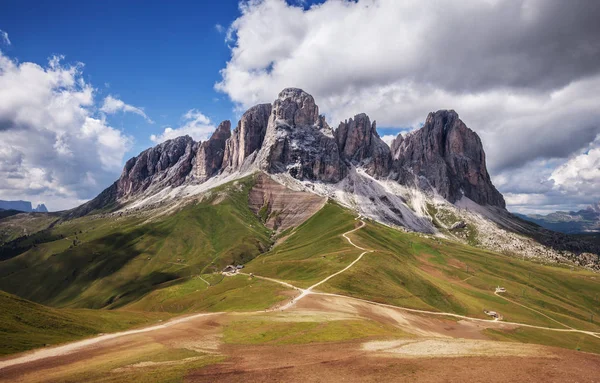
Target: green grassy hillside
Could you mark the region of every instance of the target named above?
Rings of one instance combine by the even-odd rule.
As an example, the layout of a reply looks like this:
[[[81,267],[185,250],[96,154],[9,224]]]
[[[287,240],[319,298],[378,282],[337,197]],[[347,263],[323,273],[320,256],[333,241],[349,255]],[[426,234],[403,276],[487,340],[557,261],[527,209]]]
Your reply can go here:
[[[332,203],[328,203],[313,216],[293,231],[283,234],[285,240],[271,251],[258,257],[247,266],[246,272],[255,272],[263,276],[276,278],[287,281],[299,287],[308,287],[344,267],[358,256],[361,252],[349,244],[341,235],[345,232],[354,228],[357,224],[352,213]]]
[[[420,309],[450,312],[486,319],[483,309],[498,311],[503,315],[505,320],[558,328],[563,327],[551,319],[581,329],[600,331],[600,276],[596,273],[578,269],[573,270],[563,266],[549,266],[502,255],[448,241],[423,237],[394,230],[376,223],[369,223],[365,228],[352,234],[359,245],[377,250],[367,255],[351,269],[331,280],[322,288],[327,291],[347,294],[375,301]],[[494,295],[495,286],[501,286],[507,289],[504,297],[547,315],[549,319],[529,309]],[[592,313],[596,319],[592,323]]]
[[[279,284],[242,275],[227,277],[217,274],[202,275],[203,280],[198,277],[191,278],[181,283],[176,283],[156,289],[139,300],[125,307],[126,309],[148,311],[163,311],[177,313],[200,311],[218,312],[227,311],[254,311],[266,309],[287,298],[291,294],[285,295],[285,291],[293,291]],[[210,287],[206,282],[211,283]]]
[[[60,309],[52,308],[31,302],[7,293],[0,291],[0,355],[10,354],[48,345],[67,342],[81,338],[95,335],[99,333],[118,331],[145,324],[154,323],[159,320],[168,318],[165,314],[118,311],[76,309]]]
[[[224,186],[214,191],[201,202],[186,206],[172,215],[152,219],[136,216],[98,217],[86,217],[66,222],[22,240],[17,246],[23,252],[0,263],[0,289],[40,303],[61,307],[102,308],[116,308],[134,301],[164,283],[218,270],[229,263],[246,263],[271,245],[270,233],[248,208],[247,198],[254,179],[250,177]]]
[[[27,213],[17,212],[13,210],[4,210],[0,212],[0,245],[10,242],[22,237],[32,235],[49,227],[54,222],[60,218],[60,213]]]
[[[153,218],[138,216],[85,217],[59,224],[18,241],[11,248],[1,247],[0,260],[0,288],[30,300],[58,307],[79,308],[101,308],[178,313],[202,311],[249,311],[266,309],[291,295],[282,285],[246,276],[224,277],[216,272],[229,263],[245,263],[245,272],[281,280],[306,288],[341,270],[355,260],[362,251],[349,244],[341,235],[359,225],[354,214],[334,203],[329,203],[300,226],[280,234],[276,246],[272,247],[272,234],[248,208],[248,194],[255,178],[251,177],[215,189],[201,202],[188,205],[170,215]],[[366,226],[350,235],[356,244],[372,250],[350,269],[319,286],[318,290],[404,307],[487,318],[483,310],[497,311],[508,321],[562,329],[562,324],[583,330],[600,331],[600,277],[597,273],[555,265],[544,265],[433,237],[403,232],[369,221]],[[505,340],[534,342],[572,348],[580,347],[597,352],[598,342],[573,333],[559,342],[555,335],[528,329],[510,332],[488,332],[489,337]],[[495,296],[495,286],[504,286],[508,291],[502,296]]]

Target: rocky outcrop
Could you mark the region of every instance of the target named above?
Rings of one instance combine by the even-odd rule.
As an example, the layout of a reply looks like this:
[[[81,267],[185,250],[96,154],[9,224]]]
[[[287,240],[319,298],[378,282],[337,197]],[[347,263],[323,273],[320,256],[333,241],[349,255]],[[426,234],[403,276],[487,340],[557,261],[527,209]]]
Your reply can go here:
[[[292,227],[297,227],[323,207],[327,200],[326,198],[311,193],[291,190],[280,184],[274,181],[263,172],[257,175],[255,184],[250,191],[248,203],[250,208],[261,220],[269,229],[280,232]]]
[[[505,203],[503,197],[492,184],[486,166],[485,155],[481,141],[477,134],[468,128],[459,118],[457,113],[452,110],[441,110],[429,114],[423,128],[406,135],[396,149],[394,167],[408,169],[419,179],[423,179],[441,195],[446,199],[453,203],[461,199],[463,195],[481,205],[491,205],[505,208]],[[399,179],[400,183],[411,181]],[[421,187],[427,187],[419,181]]]
[[[223,162],[223,168],[234,171],[239,169],[247,157],[261,148],[266,132],[268,123],[272,108],[271,104],[260,104],[251,108],[243,114],[232,134],[230,139],[226,143]]]
[[[231,122],[227,120],[221,123],[212,135],[209,140],[201,143],[195,156],[192,171],[192,177],[200,182],[204,182],[209,178],[215,175],[221,168],[223,163],[225,146],[227,141],[231,136]]]
[[[370,174],[376,176],[387,176],[390,170],[391,158],[390,148],[382,141],[377,132],[375,120],[371,125],[369,117],[363,113],[340,123],[335,133],[337,143],[342,157],[347,161],[355,165],[364,165]]]
[[[149,189],[158,189],[163,187],[172,186],[176,187],[184,183],[185,179],[192,169],[192,164],[198,145],[190,136],[183,136],[170,140],[166,141],[152,148],[146,150],[138,156],[131,159],[126,163],[123,171],[117,183],[117,198],[122,199],[145,191]]]
[[[401,151],[401,147],[404,140],[404,138],[401,133],[395,138],[394,138],[391,144],[390,148],[392,159],[392,160],[396,160],[400,157]]]
[[[323,116],[321,116],[312,96],[300,89],[294,88],[289,88],[282,91],[274,103],[269,119],[265,138],[257,159],[259,167],[263,170],[274,173],[288,172],[293,178],[331,182],[337,182],[345,176],[346,168],[340,157],[338,146],[332,130],[327,124]]]
[[[47,207],[46,208],[45,204],[38,204],[33,210],[33,212],[46,213],[48,212]]]

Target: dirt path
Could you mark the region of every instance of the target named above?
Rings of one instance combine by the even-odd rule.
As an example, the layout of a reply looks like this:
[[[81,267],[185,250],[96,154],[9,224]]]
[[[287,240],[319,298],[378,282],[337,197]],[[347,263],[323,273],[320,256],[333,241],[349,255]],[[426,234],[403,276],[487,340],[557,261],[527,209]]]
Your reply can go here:
[[[494,292],[495,295],[509,302],[525,308],[549,319],[554,322],[566,328],[573,330],[575,330],[574,328],[558,321],[539,311],[527,306],[510,299],[505,297],[506,296],[501,295],[497,292]]]
[[[15,358],[4,360],[0,360],[0,370],[12,366],[48,358],[70,354],[102,342],[125,336],[144,333],[166,328],[202,317],[221,314],[223,313],[202,313],[193,315],[177,318],[164,323],[165,324],[156,325],[139,329],[107,334],[50,348],[38,349]]]

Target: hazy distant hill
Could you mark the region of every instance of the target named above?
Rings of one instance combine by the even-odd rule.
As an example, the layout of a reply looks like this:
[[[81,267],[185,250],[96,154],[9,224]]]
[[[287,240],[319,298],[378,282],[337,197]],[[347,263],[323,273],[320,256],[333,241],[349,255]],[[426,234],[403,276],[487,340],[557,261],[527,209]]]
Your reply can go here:
[[[569,212],[559,211],[551,213],[547,215],[526,215],[516,214],[522,218],[528,220],[548,229],[570,234],[581,233],[600,232],[600,203],[582,210]]]
[[[15,210],[23,212],[49,212],[44,204],[38,204],[36,208],[33,208],[31,202],[29,201],[17,200],[19,201],[10,201],[0,200],[0,209],[7,210]]]

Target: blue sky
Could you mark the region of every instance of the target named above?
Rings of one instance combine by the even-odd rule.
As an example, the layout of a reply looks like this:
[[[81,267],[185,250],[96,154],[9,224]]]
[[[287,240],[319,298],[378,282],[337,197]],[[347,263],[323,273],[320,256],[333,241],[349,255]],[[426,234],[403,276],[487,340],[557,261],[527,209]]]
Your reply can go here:
[[[155,125],[151,125],[137,115],[119,114],[108,116],[112,125],[122,129],[135,137],[135,144],[127,155],[134,155],[144,148],[154,145],[149,138],[150,134],[159,132],[164,125],[178,125],[181,115],[194,107],[215,121],[233,118],[233,105],[226,96],[215,91],[213,87],[218,78],[218,73],[229,57],[224,34],[217,31],[215,24],[228,25],[238,16],[238,1],[182,2],[178,5],[161,1],[61,1],[44,1],[34,4],[22,1],[4,1],[0,15],[0,28],[8,33],[12,44],[5,52],[21,61],[29,61],[42,64],[52,55],[64,55],[67,63],[84,62],[84,78],[96,88],[99,96],[113,94],[131,105],[142,106]]]
[[[176,2],[142,1],[27,1],[3,0],[0,13],[0,175],[0,199],[23,199],[47,203],[51,209],[68,208],[90,199],[117,178],[125,160],[164,138],[165,128],[207,130],[227,118],[235,125],[242,110],[260,102],[271,102],[283,87],[298,86],[312,94],[331,126],[358,113],[367,112],[387,141],[401,130],[417,129],[431,111],[455,108],[462,120],[482,138],[492,181],[505,196],[510,209],[527,213],[581,208],[600,199],[600,99],[596,96],[600,83],[600,9],[587,2],[513,0],[415,1],[379,0],[337,0],[305,1],[265,0]],[[108,95],[118,101],[112,112],[105,107]],[[56,54],[65,56],[60,63],[47,61]],[[84,63],[84,68],[72,69],[75,63]],[[231,39],[226,41],[226,29],[231,29]]]
[[[166,126],[176,127],[181,124],[182,115],[194,108],[210,118],[214,125],[225,119],[232,119],[234,127],[239,114],[227,95],[214,89],[215,83],[220,80],[219,72],[225,65],[230,56],[230,51],[225,40],[227,28],[240,14],[237,0],[209,1],[80,1],[70,0],[29,2],[8,0],[3,2],[0,18],[0,29],[9,33],[11,45],[1,50],[22,62],[29,61],[43,65],[51,55],[63,55],[65,63],[84,63],[83,78],[96,88],[98,98],[112,95],[131,105],[140,106],[155,123],[151,124],[134,114],[120,113],[106,117],[111,125],[134,137],[134,144],[127,153],[128,158],[155,144],[149,138],[151,134],[160,134]],[[391,134],[399,130],[394,128],[382,130],[382,134]],[[307,8],[318,1],[302,1],[302,5]]]

